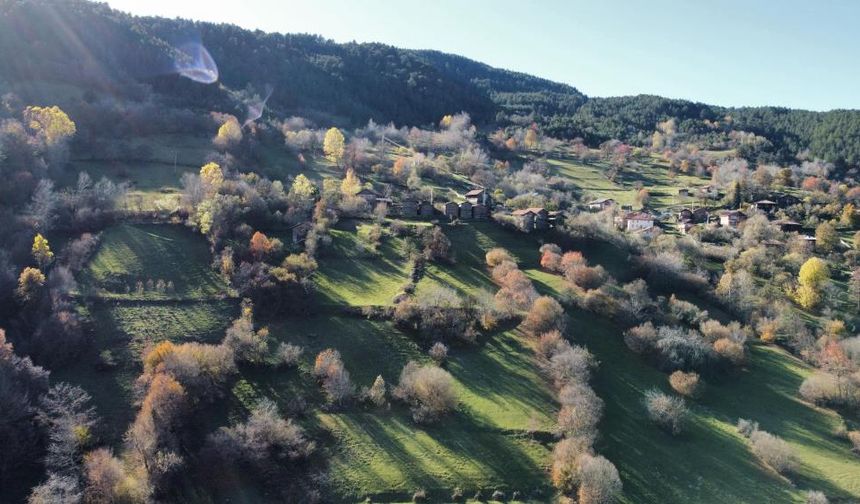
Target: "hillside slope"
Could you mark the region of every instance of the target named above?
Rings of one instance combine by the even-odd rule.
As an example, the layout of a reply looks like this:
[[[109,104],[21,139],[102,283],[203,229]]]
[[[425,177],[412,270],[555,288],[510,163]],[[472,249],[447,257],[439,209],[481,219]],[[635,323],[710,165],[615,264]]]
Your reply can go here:
[[[478,124],[492,127],[535,122],[553,136],[571,138],[581,136],[591,145],[613,138],[637,145],[647,145],[657,123],[674,117],[679,132],[698,142],[710,143],[732,131],[748,131],[768,139],[760,149],[766,159],[792,160],[802,150],[834,162],[855,165],[860,161],[860,111],[813,112],[772,107],[729,108],[652,96],[589,98],[571,86],[496,68],[458,56],[432,51],[405,50],[381,44],[339,44],[314,35],[274,34],[247,30],[231,25],[131,16],[85,0],[35,0],[26,2],[0,0],[0,77],[15,91],[35,80],[55,81],[140,99],[146,96],[144,82],[179,106],[228,110],[234,106],[225,90],[216,86],[201,86],[171,74],[175,48],[189,42],[202,41],[219,66],[221,82],[231,90],[262,90],[271,85],[275,90],[268,105],[280,115],[294,114],[347,125],[360,125],[370,120],[413,125],[435,123],[444,114],[467,110]]]

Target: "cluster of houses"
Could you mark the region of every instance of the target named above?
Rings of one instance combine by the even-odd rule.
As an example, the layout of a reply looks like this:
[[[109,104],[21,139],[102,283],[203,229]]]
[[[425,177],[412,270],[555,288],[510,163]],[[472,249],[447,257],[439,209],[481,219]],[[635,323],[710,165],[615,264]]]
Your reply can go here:
[[[390,213],[404,218],[431,219],[441,215],[450,220],[485,220],[490,218],[493,206],[490,196],[485,189],[480,188],[467,191],[464,202],[449,201],[435,204],[431,201],[405,200],[397,203],[365,187],[357,195],[367,202],[369,207],[374,208],[380,204],[385,204]],[[749,217],[743,210],[724,210],[714,215],[705,207],[693,208],[680,208],[674,212],[680,234],[687,234],[698,225],[707,224],[736,228]],[[496,206],[495,211],[509,217],[520,231],[528,232],[545,230],[556,226],[563,218],[562,213],[540,207],[520,209],[509,211]],[[615,219],[616,226],[628,232],[649,234],[655,230],[658,217],[646,211],[633,211],[632,207],[621,205],[621,212]],[[750,203],[750,209],[772,215],[778,209],[799,203],[800,199],[792,195],[781,193],[774,193],[767,198]],[[697,196],[712,199],[721,195],[715,187],[707,186],[696,189],[681,188],[678,192],[681,197]],[[611,198],[600,198],[586,203],[585,209],[597,212],[615,207],[618,203]],[[784,232],[801,232],[801,224],[784,219],[774,221]],[[296,234],[304,234],[305,230],[296,228]]]

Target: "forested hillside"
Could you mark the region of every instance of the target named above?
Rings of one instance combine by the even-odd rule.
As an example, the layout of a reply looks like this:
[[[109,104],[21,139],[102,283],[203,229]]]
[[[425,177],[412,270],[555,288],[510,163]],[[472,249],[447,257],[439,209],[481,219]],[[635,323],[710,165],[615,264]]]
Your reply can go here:
[[[582,137],[592,147],[613,138],[635,145],[649,145],[656,123],[674,118],[680,129],[703,148],[722,148],[733,132],[751,133],[761,138],[750,144],[751,155],[769,161],[789,161],[802,151],[838,164],[856,165],[860,160],[860,113],[853,111],[811,112],[774,107],[728,108],[651,96],[588,98],[574,87],[519,73],[498,69],[458,56],[431,51],[404,50],[380,44],[340,44],[312,35],[284,35],[245,30],[235,26],[155,18],[136,18],[103,5],[84,2],[40,0],[24,2],[5,0],[0,2],[0,78],[10,85],[40,79],[96,85],[120,94],[143,97],[142,82],[190,107],[230,106],[221,89],[203,93],[170,74],[175,47],[193,40],[201,40],[218,63],[222,84],[233,90],[275,88],[268,106],[274,110],[354,126],[372,119],[379,123],[429,124],[450,111],[467,111],[478,125],[502,127],[535,123],[551,135],[562,138]]]

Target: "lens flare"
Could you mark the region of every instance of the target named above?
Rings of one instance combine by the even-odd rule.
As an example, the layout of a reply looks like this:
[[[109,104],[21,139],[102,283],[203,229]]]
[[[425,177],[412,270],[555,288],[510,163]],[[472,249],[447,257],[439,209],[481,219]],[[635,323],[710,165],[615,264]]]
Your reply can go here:
[[[203,45],[197,42],[190,42],[177,47],[175,54],[174,65],[175,71],[181,75],[193,81],[205,84],[210,84],[215,82],[219,79],[219,74],[217,66],[213,58]]]
[[[244,127],[252,123],[261,117],[265,108],[267,101],[271,96],[273,91],[273,87],[267,86],[267,90],[265,98],[247,104],[247,118],[242,127]]]

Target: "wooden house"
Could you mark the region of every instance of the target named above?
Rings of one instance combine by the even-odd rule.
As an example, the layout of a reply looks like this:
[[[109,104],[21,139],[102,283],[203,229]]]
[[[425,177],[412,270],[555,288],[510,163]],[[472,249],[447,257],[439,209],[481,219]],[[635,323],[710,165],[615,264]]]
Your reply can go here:
[[[444,214],[449,220],[453,220],[459,218],[459,205],[455,202],[449,201],[444,204],[443,209]]]
[[[432,218],[434,214],[434,210],[433,206],[430,202],[426,201],[421,201],[418,205],[418,216],[421,218]]]
[[[478,220],[486,220],[489,216],[488,207],[483,204],[479,203],[472,206],[472,215],[473,219]]]
[[[473,215],[473,209],[472,204],[468,200],[459,204],[459,215],[461,220],[471,219]]]
[[[777,206],[777,202],[765,199],[754,202],[751,206],[755,209],[767,213],[771,213]]]
[[[647,229],[654,227],[654,218],[652,215],[645,212],[629,212],[616,219],[616,221],[620,226],[627,231],[637,231]]]
[[[724,226],[736,228],[739,224],[747,219],[747,215],[739,210],[729,210],[723,211],[720,215],[720,224]]]
[[[369,208],[374,208],[380,195],[372,190],[367,188],[363,188],[355,195],[362,198],[367,202]]]
[[[776,225],[784,232],[800,232],[802,228],[801,224],[797,222],[790,220],[784,219],[780,219],[772,222]]]
[[[413,200],[402,201],[400,208],[400,215],[405,218],[414,218],[418,216],[418,203]]]
[[[297,224],[296,224],[290,228],[291,236],[291,240],[293,244],[297,244],[303,242],[309,232],[313,227],[312,222],[302,222]]]
[[[474,205],[481,204],[485,205],[489,205],[489,196],[485,189],[474,189],[469,191],[465,195],[465,200]]]
[[[608,198],[603,198],[594,200],[587,203],[587,208],[592,211],[601,211],[611,207],[616,204],[615,200]]]

